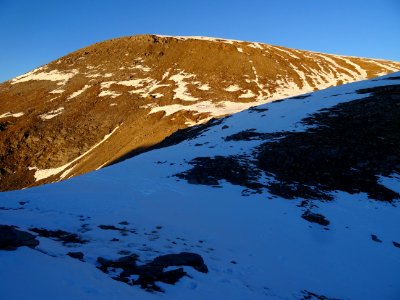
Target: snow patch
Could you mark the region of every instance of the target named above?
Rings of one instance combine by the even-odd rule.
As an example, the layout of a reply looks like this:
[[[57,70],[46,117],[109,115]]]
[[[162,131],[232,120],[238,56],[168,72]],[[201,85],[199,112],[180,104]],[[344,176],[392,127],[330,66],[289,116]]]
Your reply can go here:
[[[241,87],[237,85],[231,85],[223,90],[230,92],[235,92],[241,90]]]
[[[174,36],[162,35],[158,35],[156,36],[163,37],[169,37],[174,38],[180,40],[186,40],[190,39],[207,41],[216,42],[224,42],[229,44],[233,44],[235,42],[241,42],[243,41],[229,39],[217,38],[212,37],[196,36]]]
[[[115,81],[109,81],[107,82],[103,82],[100,84],[101,88],[101,89],[106,88],[110,88],[112,84],[114,84],[117,82]]]
[[[150,78],[146,78],[142,79],[135,79],[123,81],[115,82],[116,83],[120,85],[135,87],[143,87],[145,83],[149,83],[153,80]]]
[[[141,79],[136,79],[125,81],[117,82],[117,84],[127,86],[131,86],[137,88],[134,90],[129,91],[129,93],[134,94],[139,94],[143,97],[145,98],[151,96],[153,96],[157,98],[163,96],[163,94],[159,93],[152,93],[156,90],[161,87],[165,87],[170,85],[168,84],[159,84],[160,82],[154,79],[150,78],[145,78]]]
[[[186,73],[182,71],[179,73],[174,75],[169,78],[170,80],[174,81],[177,86],[174,90],[175,95],[174,93],[173,99],[180,99],[186,101],[195,101],[199,99],[197,98],[192,96],[188,93],[187,89],[187,85],[188,83],[184,80],[195,77],[197,75]]]
[[[55,94],[61,94],[65,92],[65,90],[61,88],[60,88],[53,90],[48,93]]]
[[[150,95],[156,98],[160,98],[164,96],[164,94],[160,93],[154,93]]]
[[[93,73],[95,74],[86,74],[85,76],[89,78],[95,78],[102,77],[102,75],[98,73]]]
[[[276,46],[272,48],[275,50],[277,50],[282,52],[297,60],[301,60],[301,58],[296,55],[295,55],[293,50],[291,51],[284,48],[278,47],[276,47]]]
[[[241,94],[239,97],[240,98],[252,98],[256,96],[251,90],[247,90],[246,93]]]
[[[85,85],[83,88],[71,94],[67,99],[69,100],[78,96],[84,92],[89,88],[90,88],[90,85]]]
[[[253,43],[248,44],[248,47],[253,47],[251,48],[259,49],[263,50],[263,48],[260,43],[255,42]]]
[[[49,72],[47,72],[43,71],[48,67],[42,67],[37,69],[17,77],[11,80],[11,84],[21,83],[23,82],[40,80],[57,81],[59,86],[60,85],[64,85],[69,80],[77,74],[79,73],[79,71],[75,69],[72,70],[68,72],[64,72],[57,70],[53,70]]]
[[[387,188],[399,194],[400,194],[400,184],[399,186],[400,178],[400,174],[398,174],[394,173],[389,176],[385,177],[386,176],[379,176],[378,182]]]
[[[163,74],[162,79],[163,80],[165,79],[169,76],[170,70],[168,70]]]
[[[115,98],[121,95],[122,94],[114,91],[107,90],[103,90],[97,95],[100,97],[106,97],[108,96],[112,98]]]
[[[106,97],[108,96],[112,98],[115,98],[121,95],[122,94],[114,91],[107,90],[105,89],[109,89],[111,86],[112,85],[118,83],[115,81],[109,81],[107,82],[102,82],[101,85],[101,89],[102,89],[98,96],[102,97]]]
[[[136,69],[140,70],[144,72],[148,72],[151,71],[151,68],[149,67],[138,64],[139,65],[136,65],[130,68],[131,69]]]
[[[333,69],[337,71],[336,80],[337,83],[340,79],[341,80],[344,82],[349,82],[359,78],[359,74],[356,72],[350,69],[344,67],[337,63],[333,58],[326,55],[321,55],[323,54],[319,55],[321,57],[326,61],[333,65],[334,68]],[[340,71],[340,70],[344,70],[351,74],[351,76],[347,75]]]
[[[47,113],[40,115],[40,117],[43,121],[51,119],[59,115],[64,111],[64,107],[60,107],[60,108],[50,111]]]
[[[197,87],[197,89],[205,91],[210,90],[210,86],[207,84],[201,84],[201,85]]]
[[[378,66],[384,69],[388,70],[392,72],[396,72],[400,70],[399,68],[395,68],[379,62],[375,60],[367,60],[365,59],[363,60],[371,63],[373,63]],[[381,73],[384,74],[386,74],[386,72]]]
[[[48,100],[47,101],[47,102],[51,102],[60,97],[61,96],[56,96],[52,98]]]
[[[151,108],[150,114],[155,113],[160,111],[164,111],[167,116],[171,115],[182,110],[191,111],[198,113],[207,113],[211,116],[201,121],[208,120],[212,117],[222,116],[232,114],[241,111],[258,104],[257,102],[245,103],[226,101],[221,101],[215,103],[211,101],[203,101],[190,105],[185,105],[175,104],[163,106],[155,106],[151,104],[150,105],[142,106],[142,108]]]
[[[338,58],[344,61],[348,64],[352,65],[359,74],[358,79],[363,80],[367,79],[368,77],[367,72],[357,64],[353,62],[352,62],[350,58],[337,56],[337,58]]]
[[[0,114],[0,119],[2,118],[13,117],[17,117],[15,118],[23,116],[24,114],[23,112],[15,113],[7,112],[5,113],[1,115]]]

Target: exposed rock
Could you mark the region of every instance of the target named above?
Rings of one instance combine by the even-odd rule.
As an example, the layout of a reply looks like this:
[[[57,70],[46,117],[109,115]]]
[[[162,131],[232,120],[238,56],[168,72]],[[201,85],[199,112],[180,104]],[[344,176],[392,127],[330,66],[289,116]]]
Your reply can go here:
[[[250,107],[252,108],[247,109],[251,112],[263,113],[269,110],[268,108],[254,107]]]
[[[276,181],[268,184],[268,189],[271,194],[279,196],[288,199],[304,198],[309,199],[332,200],[332,196],[326,193],[322,193],[318,188],[306,185],[301,185],[294,183],[282,182]]]
[[[174,284],[180,280],[180,279],[188,274],[181,268],[163,272],[161,268],[153,267],[152,268],[148,268],[141,274],[137,280],[133,281],[133,285],[139,285],[143,288],[158,291],[162,291],[155,283],[155,281],[158,281],[169,284]]]
[[[302,291],[302,296],[301,300],[341,300],[337,298],[333,298],[322,295],[316,294],[316,293],[305,290]]]
[[[82,252],[68,252],[67,255],[73,258],[83,261],[84,255]]]
[[[126,229],[124,228],[120,228],[113,225],[99,225],[98,227],[103,230],[109,230],[122,231],[126,231]]]
[[[211,185],[215,186],[219,185],[219,180],[225,180],[232,184],[246,187],[255,191],[259,192],[263,185],[257,182],[259,171],[250,164],[246,157],[238,156],[230,156],[226,157],[222,156],[217,156],[213,157],[197,157],[188,163],[194,167],[187,171],[175,175],[176,177],[187,180],[190,184],[196,184]]]
[[[0,250],[15,250],[19,247],[24,246],[35,248],[39,243],[35,236],[30,233],[16,229],[14,226],[4,225],[0,225]]]
[[[138,255],[134,254],[129,255],[121,257],[117,260],[110,260],[100,257],[97,260],[100,265],[100,267],[99,267],[103,272],[107,272],[108,268],[119,268],[123,269],[125,275],[126,274],[136,274],[134,273],[137,269],[137,265]]]
[[[75,243],[82,244],[86,243],[87,241],[83,239],[79,236],[77,234],[68,232],[63,230],[49,230],[42,228],[31,228],[30,231],[37,233],[40,237],[50,238],[57,241],[61,241],[64,244],[71,244]]]
[[[163,267],[163,268],[171,266],[190,266],[198,271],[203,273],[207,273],[208,269],[200,255],[193,253],[186,252],[182,252],[178,254],[170,254],[157,257],[150,263],[150,265]]]
[[[381,243],[382,243],[382,239],[381,241],[377,236],[378,235],[372,234],[371,235],[371,239],[376,242]]]
[[[323,226],[327,226],[330,224],[329,220],[326,219],[325,216],[324,216],[320,214],[311,212],[312,211],[307,210],[302,214],[302,218],[310,222],[319,224],[319,225]]]
[[[257,129],[247,129],[249,130],[242,131],[231,135],[225,138],[225,141],[243,141],[260,140],[264,140],[273,139],[281,137],[285,135],[284,133],[261,133],[254,131]]]
[[[173,266],[190,266],[200,272],[207,273],[208,269],[200,255],[193,253],[184,252],[177,254],[170,254],[157,257],[152,261],[143,265],[137,265],[138,256],[134,254],[122,257],[116,260],[110,260],[100,257],[97,260],[100,265],[98,268],[107,274],[110,268],[124,270],[118,275],[120,276],[113,277],[113,279],[133,285],[139,285],[144,289],[151,291],[162,291],[156,283],[157,281],[169,284],[175,284],[180,279],[187,274],[181,267],[173,270],[164,271],[165,268]],[[139,279],[133,280],[128,279],[132,275],[139,275]]]

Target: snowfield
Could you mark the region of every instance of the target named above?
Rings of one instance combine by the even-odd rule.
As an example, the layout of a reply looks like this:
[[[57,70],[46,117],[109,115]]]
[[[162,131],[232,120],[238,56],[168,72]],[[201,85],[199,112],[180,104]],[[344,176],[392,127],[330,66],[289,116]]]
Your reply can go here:
[[[400,299],[400,249],[394,243],[400,243],[398,200],[388,202],[369,199],[365,192],[351,194],[340,190],[332,192],[333,201],[312,200],[311,209],[331,222],[327,226],[305,220],[302,216],[305,210],[300,197],[289,200],[275,195],[265,187],[260,193],[246,190],[243,186],[220,179],[217,185],[191,184],[177,175],[191,170],[195,158],[241,155],[247,156],[263,142],[257,139],[229,141],[225,138],[241,132],[256,129],[258,133],[303,132],[309,128],[300,120],[322,109],[363,98],[369,95],[355,92],[361,89],[396,85],[400,84],[400,72],[377,79],[349,84],[312,93],[304,96],[266,104],[215,122],[197,135],[171,146],[153,150],[109,167],[61,182],[24,190],[0,193],[0,208],[1,224],[18,226],[20,230],[27,231],[34,228],[65,231],[77,234],[85,243],[67,243],[44,237],[38,237],[40,244],[34,249],[22,247],[14,251],[0,251],[0,276],[1,298],[9,300],[30,299],[262,299]],[[202,256],[210,272],[201,273],[190,267],[183,268],[189,274],[173,285],[157,283],[164,292],[150,292],[112,279],[113,275],[100,272],[97,257],[116,259],[131,252],[137,254],[142,264],[160,255],[185,251],[196,253]],[[392,176],[381,176],[378,181],[391,190],[399,192],[400,180],[399,173]],[[76,251],[85,254],[82,262],[65,254]],[[274,179],[264,174],[258,181],[266,184]]]

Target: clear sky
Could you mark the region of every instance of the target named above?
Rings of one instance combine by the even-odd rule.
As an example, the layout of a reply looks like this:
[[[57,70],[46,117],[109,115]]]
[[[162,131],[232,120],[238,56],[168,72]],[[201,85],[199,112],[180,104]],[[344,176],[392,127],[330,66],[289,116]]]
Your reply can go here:
[[[155,33],[169,35],[195,35],[227,38],[261,42],[295,48],[338,54],[390,59],[400,61],[400,0],[217,0],[91,0],[0,0],[0,82],[21,74],[85,46],[111,38],[144,33]]]

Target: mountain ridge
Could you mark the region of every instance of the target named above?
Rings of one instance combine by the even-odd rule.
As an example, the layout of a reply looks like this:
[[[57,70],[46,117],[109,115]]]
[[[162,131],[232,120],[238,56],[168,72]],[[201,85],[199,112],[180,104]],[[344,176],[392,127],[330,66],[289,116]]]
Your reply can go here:
[[[83,48],[32,71],[1,84],[0,89],[1,104],[0,109],[0,177],[0,190],[16,189],[59,180],[97,169],[135,151],[139,152],[158,143],[177,130],[205,122],[211,118],[224,116],[250,107],[282,98],[306,93],[331,86],[385,74],[400,68],[400,64],[395,62],[330,55],[263,44],[210,38],[166,37],[154,35],[140,35],[109,40]]]

